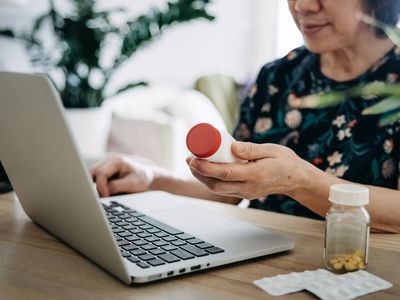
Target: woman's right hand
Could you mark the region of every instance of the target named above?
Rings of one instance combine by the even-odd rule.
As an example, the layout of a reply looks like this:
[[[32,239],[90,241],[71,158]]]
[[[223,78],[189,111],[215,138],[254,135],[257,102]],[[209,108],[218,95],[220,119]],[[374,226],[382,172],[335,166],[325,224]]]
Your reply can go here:
[[[144,163],[139,160],[125,156],[122,156],[113,154],[97,164],[91,169],[91,174],[96,185],[96,187],[100,197],[106,197],[126,193],[131,193],[147,191],[154,180],[154,165]]]

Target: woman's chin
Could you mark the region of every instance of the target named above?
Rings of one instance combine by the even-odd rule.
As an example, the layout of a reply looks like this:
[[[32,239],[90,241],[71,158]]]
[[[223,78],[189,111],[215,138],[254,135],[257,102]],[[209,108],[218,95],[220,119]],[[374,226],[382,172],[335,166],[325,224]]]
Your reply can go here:
[[[336,48],[329,45],[330,43],[313,42],[305,40],[305,45],[307,49],[311,52],[315,53],[320,54],[332,51],[336,49]]]

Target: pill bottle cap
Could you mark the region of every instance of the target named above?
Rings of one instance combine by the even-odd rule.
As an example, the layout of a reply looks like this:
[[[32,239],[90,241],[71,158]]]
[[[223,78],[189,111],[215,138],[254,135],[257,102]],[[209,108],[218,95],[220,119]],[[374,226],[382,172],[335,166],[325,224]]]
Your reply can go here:
[[[369,204],[369,189],[361,185],[353,184],[335,184],[330,187],[329,201],[336,204],[348,206],[361,206]]]
[[[216,128],[211,125],[207,123],[199,123],[190,129],[187,135],[186,140],[186,144],[190,152],[191,152],[196,156],[202,158],[206,158],[212,155],[217,151],[221,144],[221,134]]]

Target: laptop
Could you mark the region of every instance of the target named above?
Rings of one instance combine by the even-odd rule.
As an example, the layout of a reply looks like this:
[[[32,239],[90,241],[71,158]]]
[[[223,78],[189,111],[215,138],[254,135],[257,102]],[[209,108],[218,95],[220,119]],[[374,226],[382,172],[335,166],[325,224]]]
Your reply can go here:
[[[163,192],[149,192],[108,198],[100,200],[89,173],[79,152],[66,120],[60,97],[49,78],[43,75],[0,72],[0,158],[21,204],[27,215],[37,224],[125,283],[142,283],[194,272],[292,249],[294,245],[293,241],[267,230],[245,222],[230,218],[193,204],[198,202],[191,198],[174,195]],[[165,207],[151,207],[151,199],[165,199]],[[170,205],[175,201],[178,205]]]

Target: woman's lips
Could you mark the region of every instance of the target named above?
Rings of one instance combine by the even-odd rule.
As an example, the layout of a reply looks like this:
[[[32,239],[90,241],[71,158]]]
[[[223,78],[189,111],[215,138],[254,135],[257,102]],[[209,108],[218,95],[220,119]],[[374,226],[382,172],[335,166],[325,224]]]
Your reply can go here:
[[[319,32],[321,30],[327,26],[329,24],[303,24],[302,27],[302,32],[306,34],[311,34]]]

